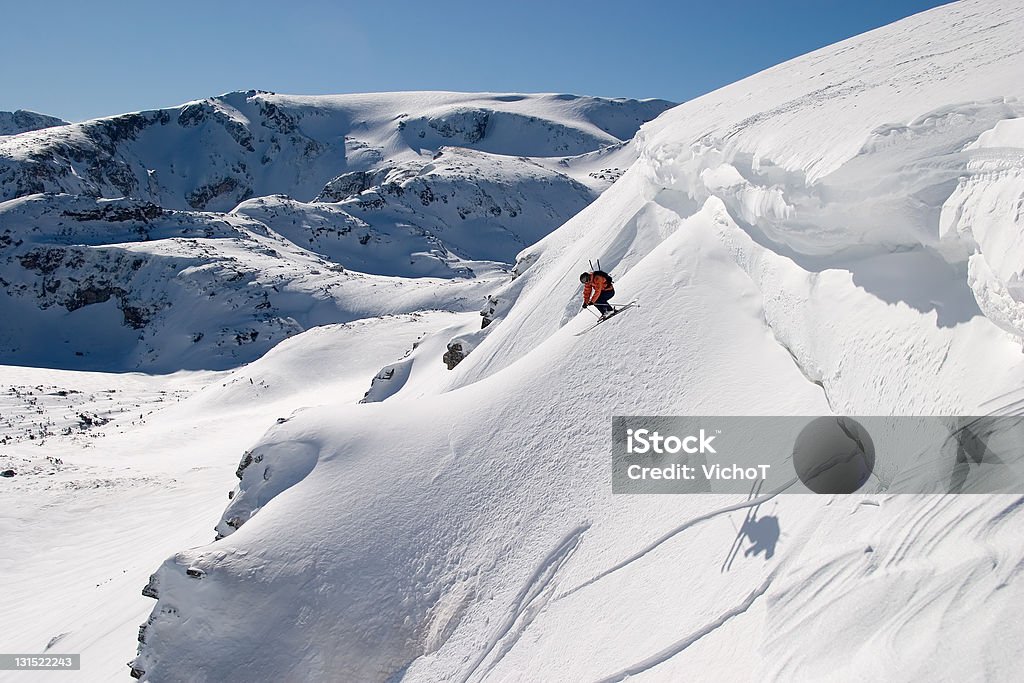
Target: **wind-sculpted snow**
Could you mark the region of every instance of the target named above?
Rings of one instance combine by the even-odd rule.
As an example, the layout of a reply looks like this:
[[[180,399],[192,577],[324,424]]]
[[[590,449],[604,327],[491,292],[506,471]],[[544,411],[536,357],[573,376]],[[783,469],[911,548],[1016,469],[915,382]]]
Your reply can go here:
[[[979,414],[1018,405],[1024,372],[1018,300],[1021,279],[1019,125],[1021,88],[1020,3],[976,1],[947,5],[784,64],[670,111],[642,130],[639,161],[593,203],[519,255],[511,282],[489,293],[485,330],[451,330],[472,349],[451,371],[425,370],[424,354],[402,364],[398,391],[371,392],[382,401],[306,409],[274,427],[251,451],[264,457],[243,472],[242,488],[259,496],[261,463],[292,462],[302,481],[276,494],[225,539],[172,557],[156,573],[160,594],[134,667],[143,678],[403,680],[649,680],[1012,679],[1023,650],[1008,640],[1024,590],[1019,501],[1015,496],[895,496],[885,492],[902,463],[885,460],[859,495],[822,498],[788,495],[612,496],[609,484],[609,419],[614,415]],[[614,277],[618,301],[640,298],[641,305],[584,336],[578,274],[597,258]],[[471,116],[430,130],[474,136]],[[770,519],[774,536],[751,538],[752,519]]]
[[[698,203],[713,195],[723,201],[733,217],[759,239],[813,267],[844,265],[841,254],[930,249],[964,273],[970,257],[969,284],[981,309],[1005,330],[1024,336],[1024,302],[1018,284],[1024,273],[1021,213],[1014,208],[1024,195],[1024,141],[1018,119],[1024,116],[1024,56],[1010,27],[1024,22],[1024,10],[1017,3],[1000,8],[984,3],[961,3],[947,11],[958,20],[939,27],[926,14],[819,51],[712,93],[667,114],[641,132],[641,168],[653,187],[679,191]],[[853,49],[873,56],[861,64],[847,58]]]

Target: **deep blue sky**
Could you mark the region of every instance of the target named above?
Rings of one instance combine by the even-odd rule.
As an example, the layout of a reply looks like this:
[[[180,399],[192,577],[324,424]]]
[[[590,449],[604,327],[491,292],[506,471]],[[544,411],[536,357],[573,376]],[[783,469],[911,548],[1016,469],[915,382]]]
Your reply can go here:
[[[689,99],[790,58],[943,3],[924,0],[786,0],[761,1],[545,0],[446,0],[276,1],[45,0],[5,4],[0,16],[0,110],[30,109],[74,120],[165,106],[230,91],[254,88],[300,94],[427,89],[506,92],[564,92],[590,95]]]

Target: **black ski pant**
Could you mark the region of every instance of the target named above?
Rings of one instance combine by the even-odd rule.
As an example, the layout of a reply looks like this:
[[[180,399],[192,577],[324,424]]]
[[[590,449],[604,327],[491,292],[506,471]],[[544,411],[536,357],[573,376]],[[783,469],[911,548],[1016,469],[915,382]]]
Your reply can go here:
[[[595,308],[603,315],[606,315],[612,311],[613,307],[608,303],[615,293],[613,289],[609,289],[602,292],[594,303]]]

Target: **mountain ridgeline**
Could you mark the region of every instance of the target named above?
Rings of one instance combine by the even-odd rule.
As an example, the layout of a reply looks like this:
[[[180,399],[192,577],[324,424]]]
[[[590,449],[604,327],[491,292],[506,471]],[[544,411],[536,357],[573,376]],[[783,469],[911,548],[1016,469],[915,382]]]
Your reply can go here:
[[[0,136],[6,136],[58,126],[67,125],[66,121],[58,118],[26,110],[17,110],[13,112],[0,111]]]
[[[126,114],[75,124],[24,120],[18,125],[53,126],[0,138],[0,314],[18,317],[24,325],[0,332],[0,362],[94,369],[224,368],[254,359],[283,339],[312,325],[429,308],[431,295],[412,278],[440,278],[467,289],[461,300],[471,309],[483,301],[482,282],[500,276],[519,251],[543,237],[589,204],[636,159],[631,139],[642,124],[674,105],[660,100],[618,100],[560,95],[481,95],[450,93],[411,93],[301,97],[248,90],[170,108]]]

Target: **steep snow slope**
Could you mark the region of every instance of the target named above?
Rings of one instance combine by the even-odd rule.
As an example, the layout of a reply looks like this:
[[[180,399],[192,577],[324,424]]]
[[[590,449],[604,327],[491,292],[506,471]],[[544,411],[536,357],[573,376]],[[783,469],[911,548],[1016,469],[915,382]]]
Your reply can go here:
[[[0,332],[0,360],[71,368],[123,370],[223,369],[257,358],[282,339],[317,324],[437,307],[473,310],[481,303],[483,280],[499,276],[516,253],[566,221],[607,188],[618,172],[604,161],[627,165],[637,156],[629,141],[640,125],[667,108],[671,103],[560,96],[427,93],[294,97],[252,91],[224,95],[170,109],[135,113],[0,139],[0,199],[0,256],[0,315],[22,319],[22,326]],[[398,281],[395,276],[453,280]]]
[[[971,25],[902,22],[789,62],[674,109],[640,132],[642,163],[633,171],[645,177],[640,200],[622,208],[614,221],[601,220],[608,208],[597,205],[574,221],[576,242],[560,233],[523,253],[521,262],[559,262],[537,287],[538,294],[510,324],[494,327],[501,350],[485,355],[478,370],[462,369],[468,382],[506,363],[536,342],[564,322],[562,306],[578,285],[570,276],[556,283],[558,275],[597,256],[617,274],[627,270],[677,224],[714,197],[747,235],[735,248],[751,276],[763,281],[780,262],[785,271],[759,287],[792,291],[769,292],[790,301],[766,305],[768,323],[785,344],[794,335],[793,324],[812,325],[815,318],[792,304],[808,297],[794,288],[793,276],[815,287],[820,278],[847,277],[850,289],[864,289],[866,306],[881,301],[906,312],[908,323],[946,329],[985,313],[992,323],[1021,335],[1008,319],[1020,315],[1019,283],[1024,265],[1018,214],[1023,140],[1013,134],[1021,109],[1020,60],[1012,30],[1020,16],[1016,5],[993,19],[994,10],[959,5],[951,11]],[[845,335],[836,345],[880,362],[862,347],[847,343],[849,335],[860,335],[864,323],[842,322]],[[821,360],[795,347],[799,362],[818,380]],[[823,316],[843,309],[832,304],[832,290],[821,294]],[[997,259],[999,278],[984,278],[992,258]],[[912,405],[895,400],[887,410],[911,410]],[[599,240],[591,236],[596,228],[605,230]]]
[[[476,346],[433,397],[400,390],[370,404],[313,408],[270,430],[255,449],[233,496],[261,501],[219,529],[234,532],[210,546],[181,551],[161,565],[152,584],[159,596],[134,668],[147,680],[326,679],[428,681],[529,680],[966,679],[1011,680],[1023,653],[1015,610],[1024,595],[1021,496],[890,496],[878,476],[857,496],[611,496],[609,485],[609,417],[626,414],[928,414],[989,412],[1017,402],[1024,379],[1024,356],[1012,316],[1021,269],[1019,201],[1024,189],[1018,120],[1024,57],[1018,40],[1024,5],[985,0],[945,6],[802,57],[677,108],[642,130],[641,159],[600,199],[520,257],[516,279],[497,295],[499,320],[472,339]],[[642,305],[582,336],[589,314],[579,312],[579,272],[596,256],[614,275],[620,301],[640,297]],[[288,488],[274,478],[299,471],[307,474]],[[882,475],[897,472],[899,462],[882,462]]]

